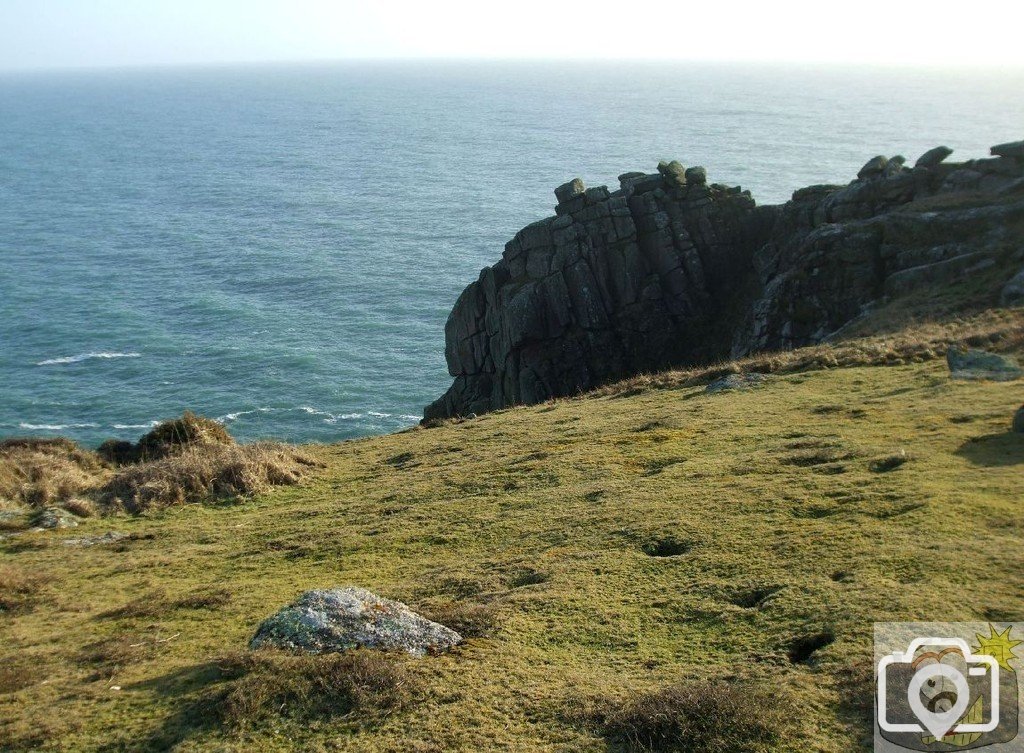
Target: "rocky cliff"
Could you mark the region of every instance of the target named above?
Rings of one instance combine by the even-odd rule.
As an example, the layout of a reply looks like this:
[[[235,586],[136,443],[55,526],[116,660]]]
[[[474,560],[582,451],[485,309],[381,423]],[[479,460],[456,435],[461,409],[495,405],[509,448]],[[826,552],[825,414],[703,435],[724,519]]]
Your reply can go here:
[[[799,189],[785,205],[758,207],[748,191],[707,182],[705,169],[661,162],[656,173],[621,174],[618,189],[586,188],[579,178],[556,188],[556,215],[523,228],[506,246],[501,261],[488,268],[461,294],[446,324],[446,361],[455,383],[424,411],[427,419],[476,413],[573,394],[636,373],[742,355],[758,350],[797,347],[825,340],[881,302],[976,276],[997,279],[1010,299],[1024,287],[1011,280],[1024,261],[1024,145],[1024,141],[993,146],[991,157],[962,163],[946,162],[952,150],[941,146],[924,153],[911,168],[903,157],[873,157],[847,186],[822,185]]]

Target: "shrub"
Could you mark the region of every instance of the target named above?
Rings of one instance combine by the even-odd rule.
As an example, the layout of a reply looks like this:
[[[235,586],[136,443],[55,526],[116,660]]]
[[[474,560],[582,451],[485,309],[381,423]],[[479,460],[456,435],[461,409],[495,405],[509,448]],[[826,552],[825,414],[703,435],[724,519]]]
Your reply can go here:
[[[266,651],[233,654],[217,662],[222,675],[229,680],[227,687],[213,700],[216,711],[224,723],[231,727],[240,727],[270,717],[285,716],[302,719],[343,715],[358,711],[362,715],[391,711],[405,706],[412,698],[412,684],[404,664],[395,656],[371,650],[359,650],[342,654],[300,655]]]
[[[786,704],[779,696],[778,690],[749,681],[702,680],[689,683],[680,683],[640,696],[623,706],[614,707],[601,718],[605,735],[623,742],[632,750],[659,752],[714,753],[725,751],[732,753],[753,753],[767,750],[786,737],[788,725]]]

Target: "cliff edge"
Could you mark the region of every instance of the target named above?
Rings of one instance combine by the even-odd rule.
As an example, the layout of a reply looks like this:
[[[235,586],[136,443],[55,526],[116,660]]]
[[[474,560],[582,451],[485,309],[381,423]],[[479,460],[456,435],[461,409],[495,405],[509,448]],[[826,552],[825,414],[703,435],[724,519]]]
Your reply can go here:
[[[555,215],[525,227],[506,245],[502,258],[462,292],[446,323],[446,361],[455,383],[424,411],[426,419],[467,415],[574,394],[638,373],[741,356],[758,350],[794,348],[824,341],[880,304],[950,284],[984,279],[994,304],[1014,304],[1024,297],[1024,140],[992,147],[990,158],[953,163],[947,146],[929,150],[910,168],[903,157],[873,157],[847,186],[821,185],[800,189],[783,205],[758,207],[748,191],[708,182],[704,168],[662,162],[655,173],[624,173],[615,192],[603,186],[587,189],[579,178],[557,187]]]

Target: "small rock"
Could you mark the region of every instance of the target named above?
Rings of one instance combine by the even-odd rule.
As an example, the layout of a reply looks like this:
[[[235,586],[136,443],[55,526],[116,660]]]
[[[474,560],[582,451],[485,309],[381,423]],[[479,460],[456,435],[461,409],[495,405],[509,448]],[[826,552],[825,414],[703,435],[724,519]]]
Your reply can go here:
[[[680,162],[674,160],[670,162],[663,161],[658,164],[657,169],[659,173],[670,181],[680,186],[685,185],[687,170]]]
[[[685,180],[688,185],[705,185],[707,181],[707,176],[705,168],[701,166],[695,166],[685,170]]]
[[[382,598],[363,588],[346,587],[328,590],[307,591],[295,602],[264,621],[249,644],[251,649],[269,646],[312,653],[331,653],[342,652],[360,647],[384,650],[403,650],[415,656],[440,653],[450,649],[462,641],[462,637],[453,630],[418,615],[402,603]]]
[[[991,147],[990,153],[994,156],[1004,157],[1018,159],[1024,159],[1024,140],[1011,142],[996,145]]]
[[[1024,404],[1016,412],[1013,421],[1012,428],[1015,433],[1024,433]]]
[[[629,188],[639,179],[646,177],[646,174],[642,172],[627,172],[620,175],[618,177],[620,188],[624,190]]]
[[[705,387],[705,392],[709,394],[713,394],[727,391],[751,389],[762,384],[765,380],[765,375],[758,373],[744,373],[742,374],[731,374],[713,381]]]
[[[868,179],[883,174],[888,163],[888,159],[880,155],[873,158],[866,163],[857,174],[858,179]]]
[[[47,507],[39,514],[34,522],[39,528],[46,529],[63,529],[78,527],[78,517],[60,507]]]
[[[931,168],[940,164],[952,154],[953,150],[945,146],[938,146],[925,152],[915,163],[915,167],[926,168]]]
[[[966,380],[977,380],[1010,381],[1020,378],[1024,373],[1013,358],[980,350],[968,349],[963,347],[951,346],[947,352],[947,362],[953,379]]]
[[[1022,268],[1014,277],[1010,279],[1002,289],[1000,298],[1002,306],[1017,306],[1024,305],[1024,268]]]
[[[585,193],[585,185],[579,177],[574,179],[557,187],[554,191],[559,205],[572,199]]]
[[[98,536],[77,538],[69,538],[63,539],[61,543],[66,546],[82,546],[86,547],[101,544],[113,543],[128,537],[128,534],[120,532],[111,531]]]
[[[883,172],[886,177],[897,175],[904,171],[905,168],[906,158],[901,155],[897,155],[889,159]]]

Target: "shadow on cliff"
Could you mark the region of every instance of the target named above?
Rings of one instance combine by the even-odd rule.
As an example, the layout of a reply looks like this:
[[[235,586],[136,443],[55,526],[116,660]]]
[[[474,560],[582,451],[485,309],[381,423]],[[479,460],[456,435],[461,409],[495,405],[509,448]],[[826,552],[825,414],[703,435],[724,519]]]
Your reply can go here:
[[[972,438],[963,443],[957,450],[956,454],[967,459],[974,465],[992,467],[1024,464],[1024,434],[1008,431],[984,435]]]

